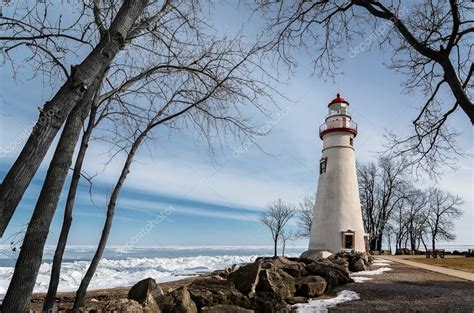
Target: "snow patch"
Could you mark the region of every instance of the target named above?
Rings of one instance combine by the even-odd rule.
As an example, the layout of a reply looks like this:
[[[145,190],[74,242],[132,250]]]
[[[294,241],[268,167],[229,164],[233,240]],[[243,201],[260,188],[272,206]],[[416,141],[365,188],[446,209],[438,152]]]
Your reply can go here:
[[[356,300],[360,299],[360,295],[353,291],[348,290],[344,290],[336,294],[338,295],[334,298],[328,299],[319,299],[311,300],[307,303],[301,304],[297,304],[292,307],[296,308],[298,313],[328,312],[328,308],[334,307],[339,304],[349,301]]]
[[[352,273],[351,276],[372,276],[382,274],[382,273],[387,271],[391,271],[392,269],[388,267],[382,267],[375,270],[359,271],[361,272]]]
[[[372,278],[361,276],[362,277],[355,276],[354,277],[350,277],[355,281],[353,282],[360,283],[374,279]]]
[[[392,263],[382,262],[376,262],[372,263],[372,265],[377,266],[390,266],[391,264]]]
[[[377,258],[377,259],[374,260],[373,264],[377,265],[380,264],[390,264],[394,262],[389,260]]]

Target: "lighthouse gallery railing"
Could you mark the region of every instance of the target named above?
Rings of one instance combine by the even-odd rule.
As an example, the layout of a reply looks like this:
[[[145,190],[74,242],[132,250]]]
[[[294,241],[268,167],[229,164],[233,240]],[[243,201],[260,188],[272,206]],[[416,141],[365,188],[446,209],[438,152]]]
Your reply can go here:
[[[347,119],[342,119],[338,120],[334,120],[328,121],[322,124],[319,128],[319,132],[321,133],[330,129],[344,129],[344,128],[352,130],[357,132],[358,127],[357,123],[351,120]]]

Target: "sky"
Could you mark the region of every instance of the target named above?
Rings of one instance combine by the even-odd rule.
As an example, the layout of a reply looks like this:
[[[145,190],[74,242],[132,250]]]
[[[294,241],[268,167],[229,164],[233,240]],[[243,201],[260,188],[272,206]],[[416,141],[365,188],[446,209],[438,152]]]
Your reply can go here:
[[[327,104],[339,92],[349,102],[353,118],[359,125],[359,133],[354,143],[357,161],[362,163],[374,161],[377,152],[383,150],[384,136],[388,130],[406,135],[419,106],[425,100],[421,94],[405,94],[402,85],[405,77],[386,68],[383,64],[388,57],[374,48],[352,57],[346,56],[342,68],[343,74],[337,76],[334,81],[324,81],[313,75],[311,57],[304,51],[296,51],[297,69],[287,83],[276,87],[289,101],[279,97],[280,118],[272,121],[270,134],[257,141],[266,153],[251,145],[241,153],[236,153],[241,144],[230,142],[212,158],[203,142],[196,139],[191,132],[172,133],[160,132],[156,133],[157,142],[146,146],[139,153],[119,199],[109,245],[163,246],[226,246],[231,245],[246,246],[271,245],[270,233],[257,220],[268,203],[280,198],[295,204],[316,191],[318,176],[317,166],[321,153],[322,143],[318,135],[318,128],[326,116]],[[40,78],[30,80],[20,77],[13,79],[11,69],[2,65],[0,87],[0,147],[5,151],[0,158],[0,179],[2,179],[25,143],[25,133],[37,119],[38,110],[52,93],[41,84]],[[102,144],[92,144],[85,162],[86,173],[95,175],[93,188],[89,194],[89,185],[84,182],[80,186],[69,243],[73,245],[92,245],[97,244],[105,218],[106,200],[111,191],[124,158],[119,156],[106,166],[103,159],[108,149]],[[415,184],[426,187],[436,185],[444,190],[460,195],[464,201],[462,218],[456,222],[456,240],[449,244],[474,244],[473,207],[474,166],[472,156],[458,160],[457,170],[446,169],[437,183],[431,180],[419,180]],[[234,33],[241,30],[251,38],[260,26],[258,16],[250,17],[250,11],[229,2],[217,5],[211,20],[222,32]],[[10,237],[24,228],[30,217],[53,151],[52,146],[20,204],[1,243],[7,243]],[[474,150],[473,129],[465,115],[459,111],[450,118],[449,125],[459,131],[458,145],[472,154]],[[55,244],[61,227],[64,202],[62,197],[48,236],[48,244]],[[292,244],[307,245],[307,240],[298,240]],[[290,227],[294,228],[296,224],[293,220]],[[351,47],[341,47],[343,52]]]

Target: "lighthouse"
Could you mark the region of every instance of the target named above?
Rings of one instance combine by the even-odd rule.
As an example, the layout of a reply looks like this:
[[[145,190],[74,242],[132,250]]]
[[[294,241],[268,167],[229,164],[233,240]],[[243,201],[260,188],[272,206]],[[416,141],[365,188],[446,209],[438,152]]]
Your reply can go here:
[[[322,156],[319,162],[319,178],[313,215],[313,220],[310,239],[309,248],[302,256],[312,258],[325,257],[343,251],[353,251],[366,252],[365,238],[359,194],[355,160],[354,140],[358,132],[357,124],[352,120],[349,108],[349,103],[337,93],[337,97],[328,104],[328,112],[324,122],[319,129],[319,136],[323,142]]]

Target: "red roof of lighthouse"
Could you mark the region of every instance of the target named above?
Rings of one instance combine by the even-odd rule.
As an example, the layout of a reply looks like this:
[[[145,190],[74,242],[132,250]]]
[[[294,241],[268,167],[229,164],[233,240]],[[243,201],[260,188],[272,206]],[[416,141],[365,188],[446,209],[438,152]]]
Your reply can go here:
[[[336,103],[346,103],[348,106],[349,104],[345,99],[341,97],[339,93],[337,93],[337,97],[331,101],[328,105],[328,107],[333,104]]]

